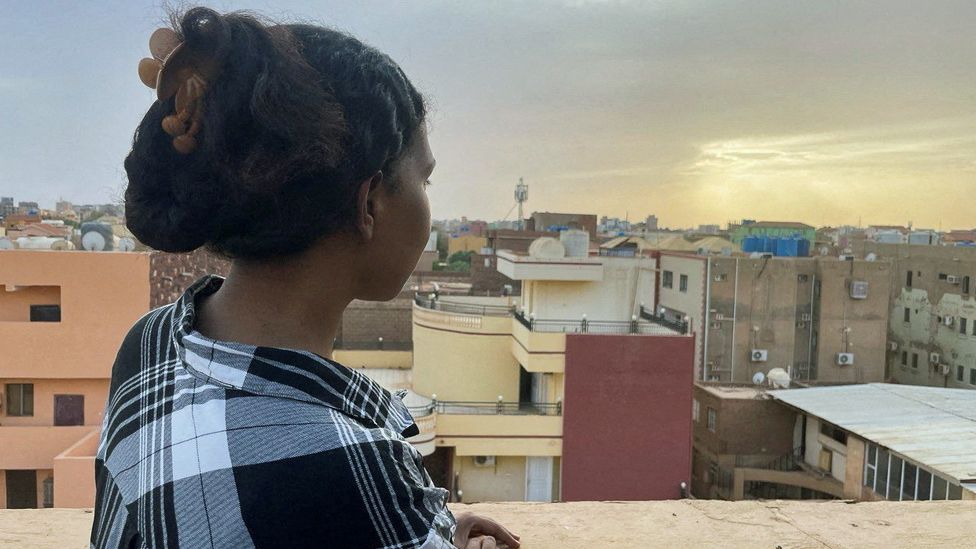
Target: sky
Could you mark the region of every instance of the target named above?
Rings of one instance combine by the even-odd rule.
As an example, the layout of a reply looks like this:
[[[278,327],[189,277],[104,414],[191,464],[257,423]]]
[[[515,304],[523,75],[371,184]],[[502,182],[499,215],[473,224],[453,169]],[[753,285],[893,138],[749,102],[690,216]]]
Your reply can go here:
[[[208,2],[216,10],[251,9],[279,21],[315,22],[345,30],[392,56],[430,101],[430,143],[438,163],[429,192],[433,218],[513,219],[514,188],[521,176],[530,187],[526,211],[569,211],[640,220],[655,213],[665,226],[683,227],[741,219],[796,220],[816,225],[913,223],[917,227],[950,229],[976,227],[976,2],[927,0],[623,1],[604,0],[395,1],[256,0]],[[51,206],[59,196],[81,204],[118,200],[126,186],[122,164],[133,130],[153,100],[153,91],[141,84],[135,72],[139,59],[148,55],[148,36],[166,20],[166,8],[181,4],[130,0],[67,1],[2,0],[0,7],[0,194]]]

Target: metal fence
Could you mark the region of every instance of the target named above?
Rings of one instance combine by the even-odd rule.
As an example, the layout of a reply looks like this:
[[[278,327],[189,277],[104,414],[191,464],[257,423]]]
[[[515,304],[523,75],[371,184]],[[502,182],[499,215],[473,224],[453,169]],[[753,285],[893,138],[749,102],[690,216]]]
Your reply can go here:
[[[538,332],[559,333],[625,334],[664,335],[678,335],[685,334],[671,327],[655,323],[651,323],[639,318],[631,321],[617,321],[589,320],[585,318],[578,320],[538,319],[527,316],[522,312],[516,311],[513,316],[524,326],[530,330]]]
[[[419,418],[436,412],[440,414],[477,415],[525,415],[562,416],[562,402],[553,403],[482,401],[443,401],[437,400],[426,406],[408,408],[412,415]]]
[[[641,305],[639,311],[639,317],[644,320],[670,329],[682,334],[689,334],[689,325],[687,322],[668,319],[661,315],[657,315],[652,311]]]

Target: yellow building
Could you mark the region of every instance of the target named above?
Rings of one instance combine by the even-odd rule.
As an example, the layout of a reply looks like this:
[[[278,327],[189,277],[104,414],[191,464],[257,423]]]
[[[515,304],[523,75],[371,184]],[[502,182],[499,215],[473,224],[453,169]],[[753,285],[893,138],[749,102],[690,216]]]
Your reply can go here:
[[[458,252],[469,252],[467,251],[479,252],[482,248],[487,246],[487,240],[485,237],[469,235],[465,235],[448,239],[448,257]]]

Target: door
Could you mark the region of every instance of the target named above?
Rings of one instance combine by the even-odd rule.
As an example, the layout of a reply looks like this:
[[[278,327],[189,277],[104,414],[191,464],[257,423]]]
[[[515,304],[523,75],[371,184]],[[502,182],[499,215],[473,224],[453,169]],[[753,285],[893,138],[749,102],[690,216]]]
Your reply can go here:
[[[37,508],[37,484],[36,471],[32,470],[6,470],[6,505],[8,509],[22,509]]]
[[[84,425],[84,395],[55,395],[54,399],[54,426],[73,426]]]
[[[553,470],[553,458],[551,457],[526,457],[526,486],[525,501],[552,502]]]

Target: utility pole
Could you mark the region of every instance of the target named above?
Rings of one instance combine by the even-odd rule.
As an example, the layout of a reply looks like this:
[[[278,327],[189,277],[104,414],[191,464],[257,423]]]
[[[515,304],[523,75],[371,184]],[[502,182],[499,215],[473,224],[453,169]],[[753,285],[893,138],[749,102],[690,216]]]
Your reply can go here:
[[[527,201],[528,197],[528,186],[523,182],[523,178],[521,176],[515,190],[515,196],[518,206],[518,231],[524,231],[524,226],[523,203]]]

